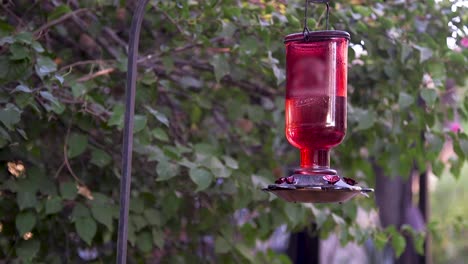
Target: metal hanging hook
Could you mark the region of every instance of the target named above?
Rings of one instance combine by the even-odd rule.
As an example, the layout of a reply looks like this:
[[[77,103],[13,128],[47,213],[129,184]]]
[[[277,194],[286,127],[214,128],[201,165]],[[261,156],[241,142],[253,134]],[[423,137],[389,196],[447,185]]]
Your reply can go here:
[[[329,30],[329,11],[330,9],[329,0],[306,0],[305,3],[304,23],[304,27],[303,31],[304,37],[307,41],[308,40],[310,32],[309,28],[308,27],[308,8],[309,2],[315,3],[317,4],[322,3],[326,4],[326,30]]]

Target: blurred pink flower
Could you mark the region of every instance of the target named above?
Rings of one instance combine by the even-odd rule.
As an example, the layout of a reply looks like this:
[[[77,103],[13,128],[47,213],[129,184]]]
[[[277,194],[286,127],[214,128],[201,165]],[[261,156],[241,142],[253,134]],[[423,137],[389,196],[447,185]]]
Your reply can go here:
[[[463,37],[460,42],[461,46],[464,48],[468,48],[468,37]]]
[[[451,132],[457,133],[461,132],[462,128],[460,123],[455,121],[452,121],[454,122],[449,123],[448,127]]]

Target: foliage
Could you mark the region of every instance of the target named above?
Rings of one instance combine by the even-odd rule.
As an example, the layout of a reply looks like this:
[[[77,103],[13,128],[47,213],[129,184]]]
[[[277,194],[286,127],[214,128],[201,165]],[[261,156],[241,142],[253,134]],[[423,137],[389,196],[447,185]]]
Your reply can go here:
[[[432,217],[433,221],[432,225],[437,229],[433,236],[433,258],[435,263],[462,263],[468,257],[467,252],[468,244],[465,238],[467,234],[468,226],[468,209],[465,203],[461,202],[467,197],[468,177],[461,177],[458,181],[446,174],[438,183],[438,187],[434,192],[431,202],[433,204]],[[462,175],[467,175],[468,171],[468,165],[465,163],[462,169]]]
[[[361,199],[341,205],[320,206],[289,204],[259,190],[297,163],[297,152],[284,139],[284,52],[282,38],[287,34],[301,30],[303,1],[238,1],[220,0],[198,1],[155,1],[146,14],[142,36],[137,98],[134,150],[134,163],[129,233],[129,258],[141,263],[150,258],[173,263],[217,262],[222,263],[288,263],[288,259],[271,251],[259,252],[254,250],[257,240],[266,240],[279,225],[286,223],[292,231],[301,228],[316,220],[322,236],[339,229],[344,243],[351,241],[363,242],[370,238],[383,247],[389,238],[398,253],[407,245],[399,230],[360,227],[355,220],[358,205],[370,211],[374,206],[372,199]],[[114,258],[118,211],[121,139],[126,63],[126,42],[134,1],[35,1],[20,0],[3,7],[0,24],[0,158],[7,169],[0,171],[0,259],[56,263],[98,258],[106,264]],[[458,44],[463,36],[458,30],[467,19],[447,1],[350,1],[332,1],[331,26],[351,32],[353,48],[363,48],[367,54],[359,54],[350,49],[348,133],[344,143],[336,149],[332,163],[344,173],[372,185],[374,164],[381,166],[388,175],[408,175],[414,165],[421,171],[432,168],[438,176],[444,165],[436,158],[446,137],[453,137],[457,158],[450,161],[451,170],[456,176],[468,154],[467,134],[445,131],[444,124],[454,118],[454,112],[466,119],[468,108],[466,96],[456,89],[465,82],[468,49],[448,49],[445,39],[454,32]],[[322,6],[312,8],[311,28],[324,26]]]

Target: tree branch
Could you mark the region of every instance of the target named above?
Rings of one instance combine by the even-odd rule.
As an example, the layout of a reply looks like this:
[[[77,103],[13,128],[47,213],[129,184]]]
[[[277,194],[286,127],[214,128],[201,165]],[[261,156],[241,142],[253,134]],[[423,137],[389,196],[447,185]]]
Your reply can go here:
[[[106,68],[108,69],[104,69],[89,75],[86,75],[76,80],[78,82],[85,82],[103,75],[107,75],[115,71],[115,68]]]
[[[43,31],[49,28],[61,23],[66,20],[86,11],[88,11],[88,9],[82,8],[83,9],[78,9],[68,13],[60,17],[45,24],[36,30],[34,31],[34,35],[38,36]]]

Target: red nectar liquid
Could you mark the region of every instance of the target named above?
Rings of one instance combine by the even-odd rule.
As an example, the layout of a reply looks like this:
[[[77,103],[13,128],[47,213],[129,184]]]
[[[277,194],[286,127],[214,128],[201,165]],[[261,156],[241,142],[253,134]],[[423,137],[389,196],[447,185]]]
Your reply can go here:
[[[310,34],[307,41],[301,33],[289,35],[285,38],[286,48],[286,73],[287,77],[286,86],[286,119],[285,134],[290,143],[301,150],[301,167],[314,168],[329,168],[329,149],[341,143],[345,136],[347,119],[346,107],[347,81],[347,53],[349,34],[341,31],[315,31]]]
[[[286,99],[286,136],[289,142],[294,146],[300,149],[306,148],[309,149],[329,149],[341,143],[344,138],[346,131],[346,97],[340,96],[313,96],[308,98]]]

